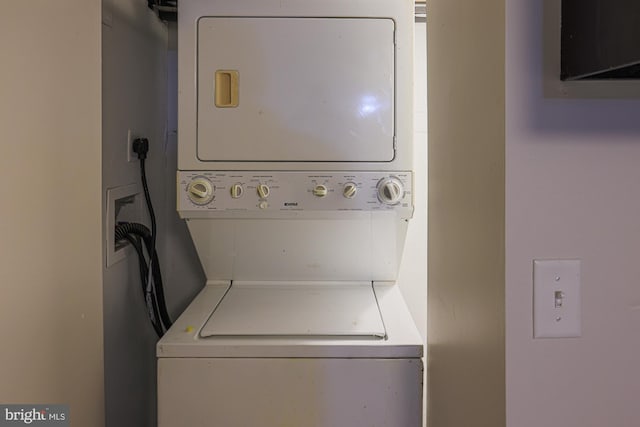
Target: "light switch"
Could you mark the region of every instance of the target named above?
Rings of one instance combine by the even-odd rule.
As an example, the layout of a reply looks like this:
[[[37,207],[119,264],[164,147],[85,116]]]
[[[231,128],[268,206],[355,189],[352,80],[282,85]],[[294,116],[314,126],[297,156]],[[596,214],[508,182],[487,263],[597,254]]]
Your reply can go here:
[[[534,284],[534,338],[581,337],[581,305],[580,272],[580,260],[534,260],[533,280]]]

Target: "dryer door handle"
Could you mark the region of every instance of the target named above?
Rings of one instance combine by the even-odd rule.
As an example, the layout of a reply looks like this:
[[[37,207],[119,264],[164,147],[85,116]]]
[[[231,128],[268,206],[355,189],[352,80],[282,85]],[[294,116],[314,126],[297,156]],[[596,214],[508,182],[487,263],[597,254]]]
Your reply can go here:
[[[215,86],[214,90],[215,106],[219,108],[234,108],[239,106],[239,72],[236,70],[217,70],[215,74]]]

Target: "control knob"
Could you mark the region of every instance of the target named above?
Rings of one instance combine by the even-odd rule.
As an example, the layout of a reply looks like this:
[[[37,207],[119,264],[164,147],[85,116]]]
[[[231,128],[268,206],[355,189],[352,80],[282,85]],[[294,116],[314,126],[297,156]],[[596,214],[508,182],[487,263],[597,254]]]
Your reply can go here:
[[[212,201],[214,197],[214,191],[212,183],[208,179],[204,177],[196,177],[188,184],[187,189],[187,194],[190,200],[194,203],[198,205],[205,205]]]
[[[231,196],[233,199],[237,199],[241,197],[243,193],[244,190],[242,184],[238,183],[231,185],[230,192]]]
[[[270,192],[270,189],[268,185],[264,184],[259,184],[257,187],[257,192],[260,198],[265,199],[269,196]]]
[[[317,185],[313,188],[312,192],[314,196],[319,197],[321,198],[326,196],[328,194],[328,190],[326,186],[324,185]]]
[[[377,188],[378,198],[381,202],[387,205],[395,205],[403,198],[404,194],[404,190],[402,182],[398,178],[394,177],[387,177],[382,179],[378,183]]]
[[[343,192],[343,196],[349,199],[354,198],[357,192],[357,186],[355,183],[349,182],[344,185]]]

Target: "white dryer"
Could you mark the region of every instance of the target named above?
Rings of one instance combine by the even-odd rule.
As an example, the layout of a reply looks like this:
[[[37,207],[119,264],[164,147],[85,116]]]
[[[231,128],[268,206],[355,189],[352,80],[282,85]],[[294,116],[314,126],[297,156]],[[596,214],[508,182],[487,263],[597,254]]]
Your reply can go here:
[[[158,344],[158,421],[160,427],[187,426],[421,427],[422,421],[423,345],[396,283],[408,223],[413,211],[412,136],[413,2],[380,0],[327,1],[293,0],[181,0],[179,4],[179,108],[178,211],[187,224],[207,277],[206,286]]]

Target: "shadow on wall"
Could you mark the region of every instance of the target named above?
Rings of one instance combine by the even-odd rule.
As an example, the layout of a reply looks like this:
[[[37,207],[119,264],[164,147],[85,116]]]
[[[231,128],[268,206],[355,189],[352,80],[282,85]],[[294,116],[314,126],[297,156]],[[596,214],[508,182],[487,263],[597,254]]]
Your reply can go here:
[[[161,263],[164,270],[167,303],[172,319],[176,320],[205,284],[206,278],[187,227],[185,221],[179,218],[176,208],[177,204],[176,199],[177,195],[175,189],[176,183],[177,157],[177,132],[173,131],[168,133],[167,138],[165,170],[166,193],[167,201],[166,206],[166,222],[165,237]],[[169,56],[169,68],[173,67]],[[173,77],[169,73],[169,81]],[[171,91],[171,81],[168,87]]]

